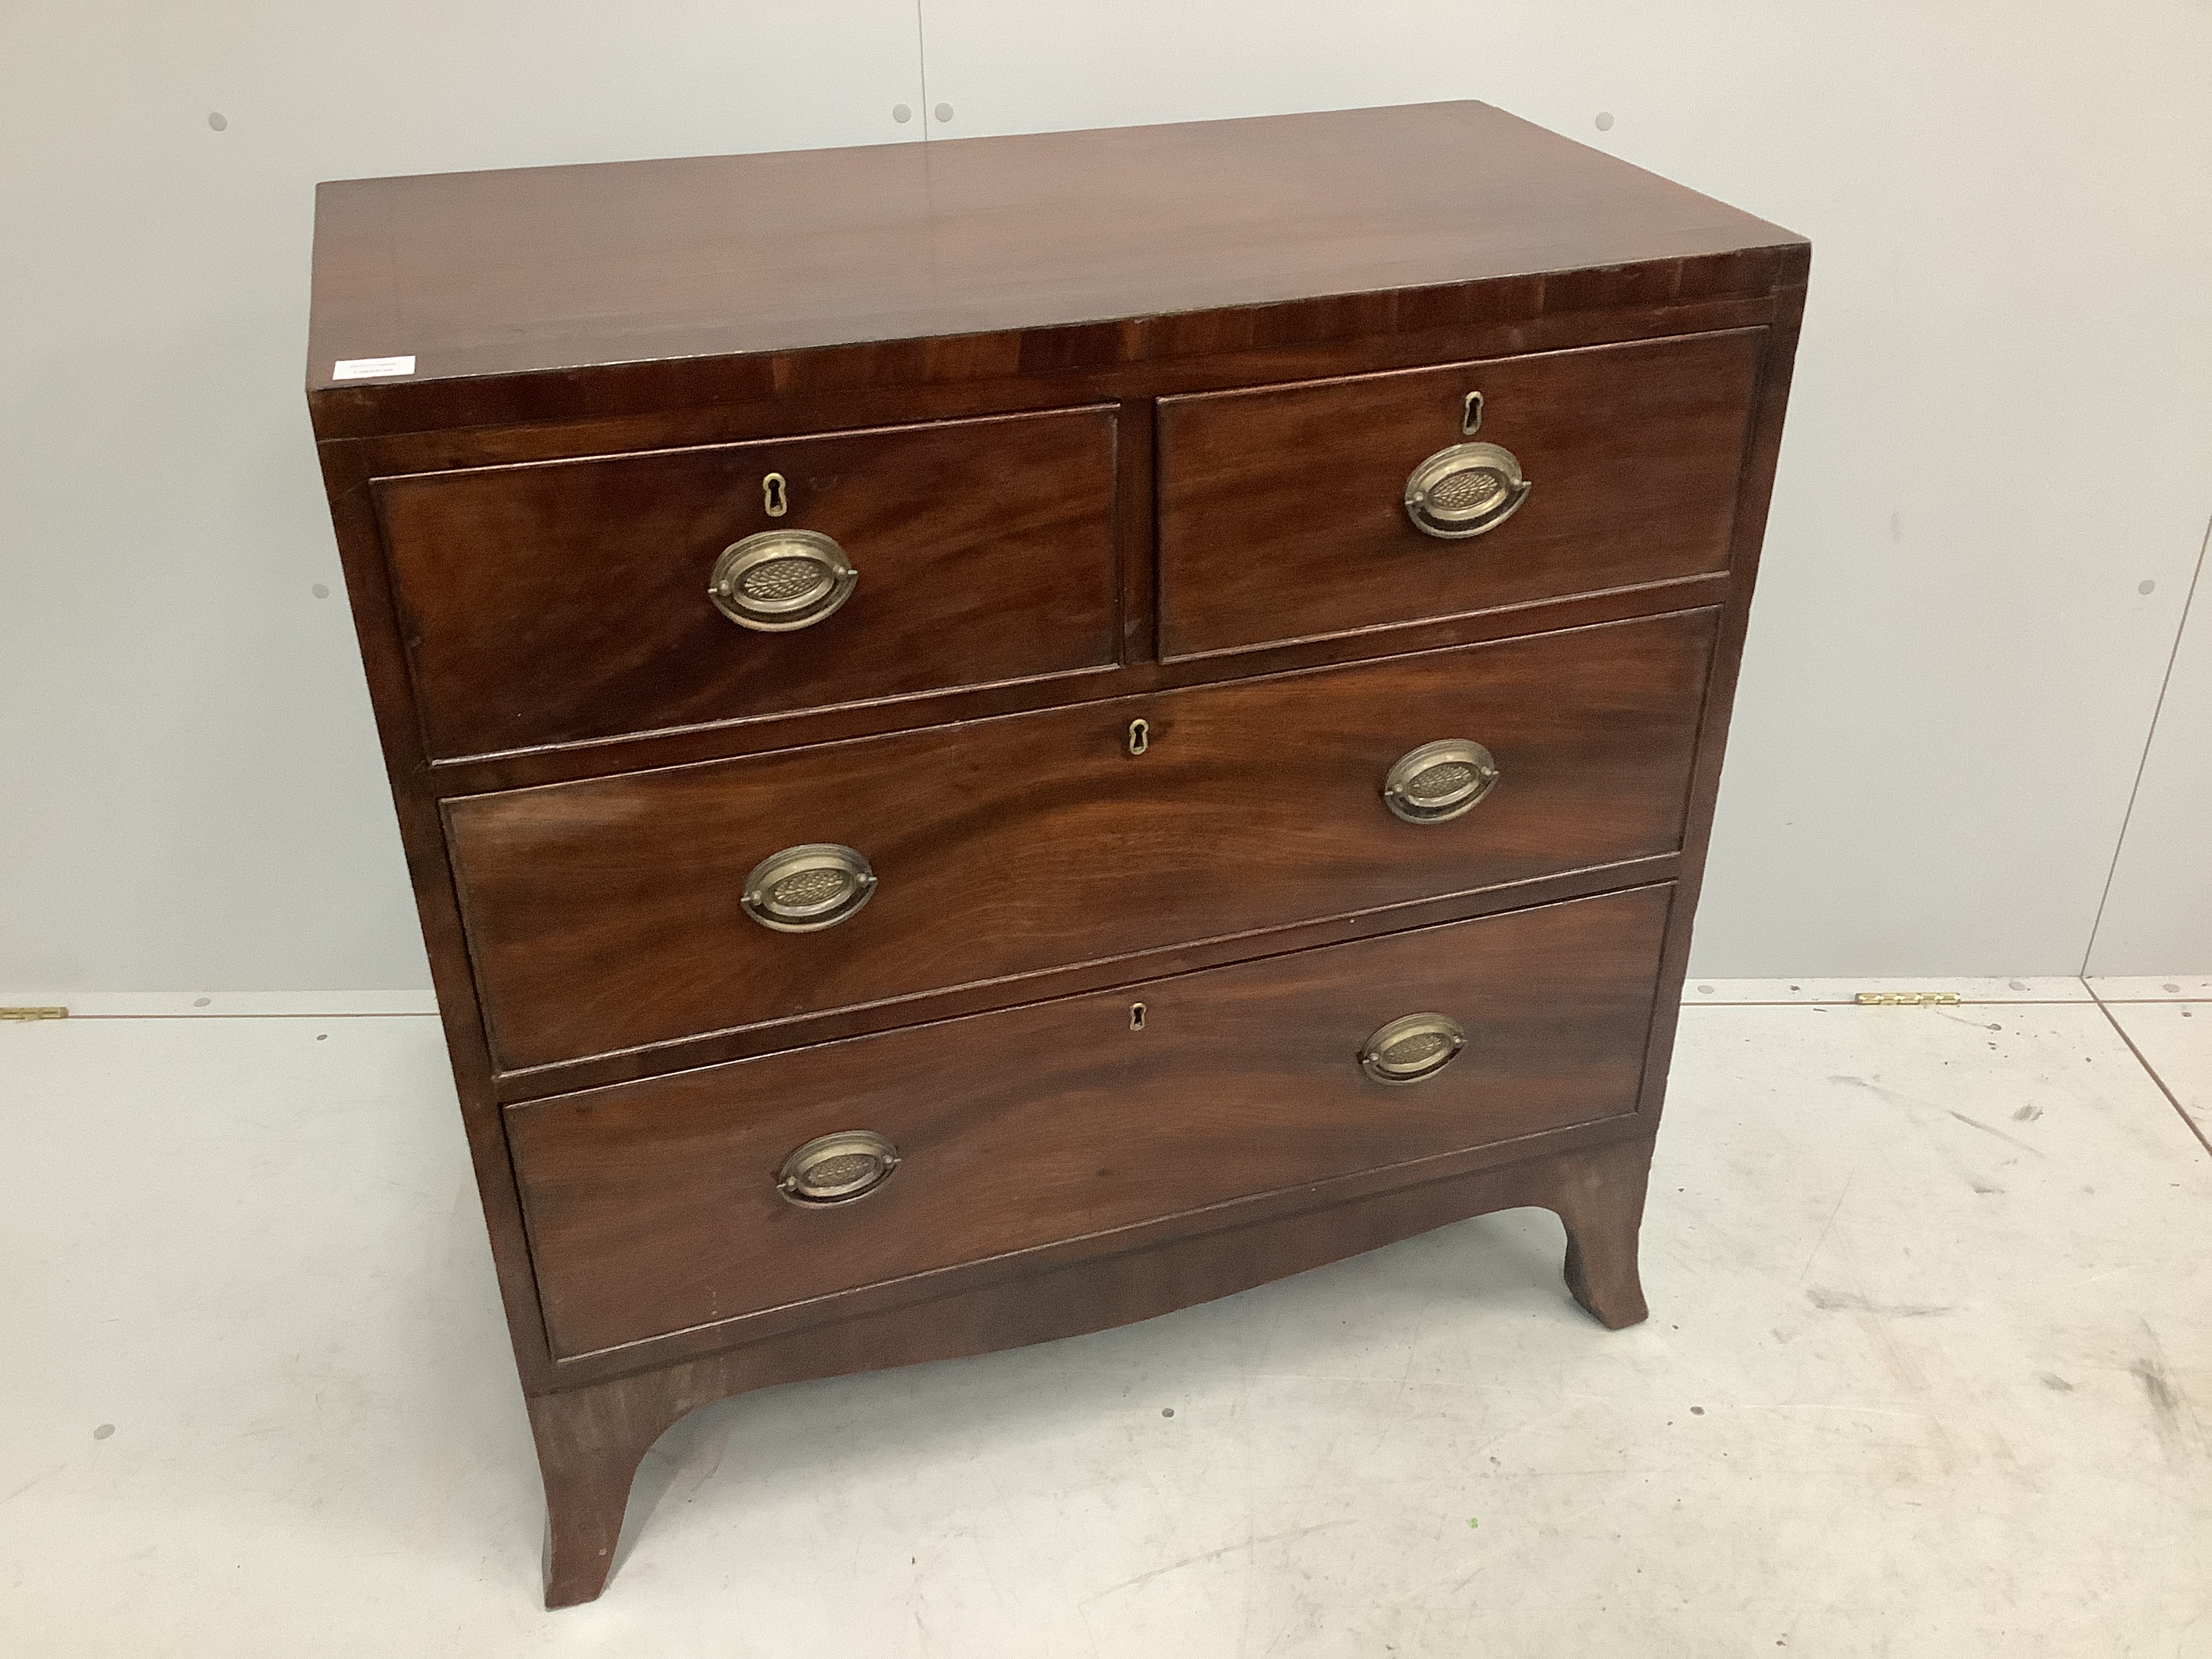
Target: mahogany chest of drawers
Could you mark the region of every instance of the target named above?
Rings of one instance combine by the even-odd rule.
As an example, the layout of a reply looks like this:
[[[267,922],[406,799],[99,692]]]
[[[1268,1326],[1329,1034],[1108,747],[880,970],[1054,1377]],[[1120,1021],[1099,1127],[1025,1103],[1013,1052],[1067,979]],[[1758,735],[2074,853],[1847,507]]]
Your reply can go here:
[[[1497,1207],[1543,1205],[1566,1222],[1568,1287],[1606,1325],[1643,1319],[1635,1242],[1810,255],[1803,240],[1480,105],[1454,104],[1018,138],[349,182],[320,191],[308,401],[549,1498],[548,1603],[600,1592],[641,1454],[689,1409],[744,1389],[1022,1344],[1146,1318]]]

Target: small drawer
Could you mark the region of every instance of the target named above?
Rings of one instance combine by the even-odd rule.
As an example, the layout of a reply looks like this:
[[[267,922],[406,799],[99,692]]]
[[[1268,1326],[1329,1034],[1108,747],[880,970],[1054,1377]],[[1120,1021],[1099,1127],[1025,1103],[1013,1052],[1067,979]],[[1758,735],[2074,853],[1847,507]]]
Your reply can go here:
[[[502,1070],[520,1070],[713,1032],[877,1005],[882,1025],[904,1022],[893,1000],[1677,851],[1718,613],[1704,610],[721,761],[454,799],[445,805],[449,843],[491,1049]]]
[[[1095,668],[1115,660],[1113,413],[1105,407],[386,478],[374,484],[428,754],[446,761]]]
[[[1162,398],[1158,404],[1159,625],[1163,655],[1176,658],[1447,617],[1727,568],[1747,425],[1765,331],[1753,329],[1291,385]]]
[[[1420,1161],[1635,1110],[1672,888],[1656,886],[1151,981],[1131,987],[511,1107],[507,1124],[555,1352],[572,1357],[1021,1250],[1097,1235],[1285,1188],[1394,1167],[1418,1180]],[[1407,1079],[1378,1078],[1375,1039],[1413,1015],[1428,1019],[1385,1048]]]

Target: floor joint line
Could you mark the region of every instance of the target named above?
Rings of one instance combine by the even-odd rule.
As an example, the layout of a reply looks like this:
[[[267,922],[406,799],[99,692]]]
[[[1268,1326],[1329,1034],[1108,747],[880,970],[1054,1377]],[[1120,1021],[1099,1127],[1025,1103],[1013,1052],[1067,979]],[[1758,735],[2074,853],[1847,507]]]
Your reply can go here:
[[[2209,1138],[2206,1130],[2189,1112],[2109,1006],[2100,1000],[2096,1005],[2147,1074],[2208,1156],[2212,1156],[2212,1138]]]

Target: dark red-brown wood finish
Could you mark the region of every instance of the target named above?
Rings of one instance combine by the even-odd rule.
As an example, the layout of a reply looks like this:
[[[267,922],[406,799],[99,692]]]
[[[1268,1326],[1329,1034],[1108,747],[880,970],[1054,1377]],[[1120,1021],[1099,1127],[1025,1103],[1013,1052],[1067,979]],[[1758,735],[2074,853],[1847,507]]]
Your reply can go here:
[[[1544,1204],[1568,1223],[1568,1288],[1609,1326],[1644,1317],[1634,1249],[1809,261],[1802,239],[1479,105],[1455,104],[1024,138],[345,183],[321,188],[308,399],[548,1496],[548,1604],[600,1592],[638,1457],[685,1410],[746,1388],[1000,1348],[1147,1317],[1498,1206]],[[740,629],[707,596],[723,549],[786,526],[835,539],[858,574],[842,607],[800,630]],[[858,848],[878,878],[867,904],[819,933],[768,930],[738,901],[757,861],[803,842]],[[1531,487],[1516,512],[1477,538],[1424,536],[1401,495],[1425,456],[1474,441],[1510,449]],[[1407,749],[1445,738],[1486,744],[1500,778],[1464,817],[1413,824],[1385,805],[1382,778]],[[815,1206],[779,1193],[787,1159],[814,1137],[866,1130],[898,1150],[880,1188]],[[1362,1045],[1397,1015],[1454,1019],[1466,1044],[1418,1083],[1377,1082]],[[411,374],[348,379],[338,362],[398,356]]]
[[[1217,1208],[1226,1223],[1240,1201],[1397,1166],[1409,1180],[1437,1158],[1634,1111],[1670,889],[1642,889],[1330,946],[1133,986],[540,1101],[511,1114],[510,1136],[555,1352],[570,1357],[718,1324],[733,1339],[749,1316],[811,1300],[830,1318],[847,1297],[1005,1255]],[[772,1174],[791,1148],[858,1124],[888,1137],[903,1161],[878,1194],[848,1205],[805,1208],[779,1194]],[[1364,1041],[1397,1018],[1434,1010],[1463,1024],[1468,1046],[1437,1074],[1408,1085],[1376,1081],[1358,1062]]]
[[[1110,666],[1116,656],[1112,410],[1107,408],[403,477],[375,484],[429,755],[443,760]],[[746,630],[700,601],[716,556],[744,537],[787,526],[833,537],[857,565],[855,588],[832,619],[800,632]]]
[[[1054,969],[1674,853],[1680,844],[1699,709],[1718,613],[1705,611],[678,768],[447,802],[450,848],[494,1053],[504,1070],[518,1071],[775,1021],[801,1042],[813,1017],[869,1007],[876,1025],[911,1021],[931,992],[1000,981],[1002,1000],[1047,993]],[[779,933],[750,921],[739,902],[751,867],[783,848],[846,844],[866,855],[879,884],[866,908],[820,933]],[[1493,752],[1500,776],[1480,809],[1438,823],[1403,823],[1384,806],[1382,786],[1394,762],[1425,741],[1476,739]],[[1130,725],[1146,722],[1146,753],[1128,754]]]
[[[1764,331],[1743,330],[1668,341],[1590,349],[1162,400],[1158,419],[1162,654],[1172,658],[1672,580],[1726,569],[1743,442]],[[1401,499],[1410,461],[1476,434],[1513,451],[1532,484],[1530,505],[1480,540],[1442,541],[1415,528]],[[1479,426],[1470,433],[1463,413],[1469,393],[1483,398]]]

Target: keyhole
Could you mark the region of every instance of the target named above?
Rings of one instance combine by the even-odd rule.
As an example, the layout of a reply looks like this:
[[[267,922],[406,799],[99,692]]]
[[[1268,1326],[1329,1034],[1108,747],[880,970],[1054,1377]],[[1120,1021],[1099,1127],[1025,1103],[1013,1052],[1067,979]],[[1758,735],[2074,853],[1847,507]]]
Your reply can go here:
[[[765,476],[763,483],[764,508],[769,517],[782,517],[787,512],[788,505],[786,480],[780,472],[772,472]]]
[[[1150,733],[1148,722],[1143,718],[1132,720],[1127,729],[1127,747],[1129,756],[1137,757],[1146,754],[1149,747]]]
[[[1462,431],[1464,435],[1474,435],[1478,432],[1482,420],[1484,401],[1482,394],[1479,390],[1467,393],[1463,403]]]
[[[1130,1028],[1132,1031],[1143,1031],[1146,1028],[1147,1009],[1145,1002],[1132,1003],[1130,1012]]]

